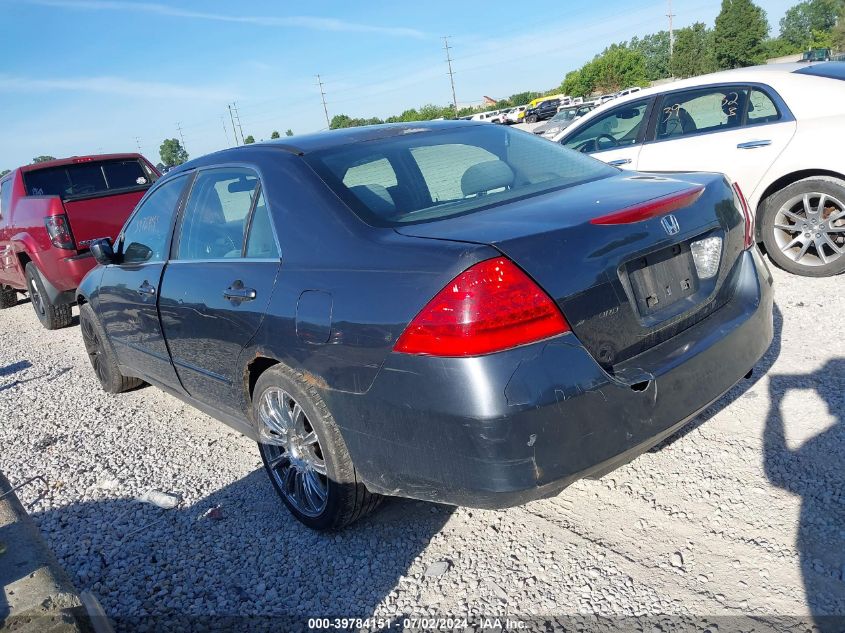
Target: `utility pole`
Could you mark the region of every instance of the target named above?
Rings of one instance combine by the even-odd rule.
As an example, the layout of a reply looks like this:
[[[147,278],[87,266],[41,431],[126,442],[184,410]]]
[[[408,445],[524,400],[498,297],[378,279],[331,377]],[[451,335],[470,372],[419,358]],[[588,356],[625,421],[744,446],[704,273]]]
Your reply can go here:
[[[443,36],[444,43],[444,47],[446,54],[446,58],[448,69],[448,74],[450,78],[454,109],[454,118],[457,119],[458,107],[455,88],[453,72],[451,64],[450,48],[448,41],[449,36]]]
[[[240,132],[241,144],[245,143],[241,122],[239,117],[239,113],[236,102],[233,102],[233,106],[235,118],[237,122],[238,128]]]
[[[669,22],[669,55],[670,61],[673,55],[674,43],[673,18],[676,16],[672,11],[672,0],[668,0],[668,11],[667,15]]]
[[[223,115],[221,115],[221,122],[224,130],[224,134],[226,138],[226,141],[227,147],[231,147],[231,143],[228,136],[228,131],[226,126],[225,125],[225,120]]]
[[[187,151],[185,142],[183,134],[181,127],[181,122],[177,122],[176,125],[178,130],[182,145],[182,148],[186,151]]]
[[[328,128],[332,127],[331,126],[325,97],[325,93],[323,89],[323,84],[321,78],[318,73],[316,76],[320,92],[326,120]]]
[[[235,126],[234,118],[231,104],[228,104],[228,107],[231,121],[233,130],[233,134],[236,146],[240,144],[237,137],[237,132]]]

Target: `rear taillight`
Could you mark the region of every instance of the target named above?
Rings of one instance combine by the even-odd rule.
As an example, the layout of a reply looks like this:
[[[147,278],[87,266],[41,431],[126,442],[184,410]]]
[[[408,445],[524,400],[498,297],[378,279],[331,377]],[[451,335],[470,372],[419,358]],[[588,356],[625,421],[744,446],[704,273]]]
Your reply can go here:
[[[511,261],[505,258],[495,258],[480,262],[459,275],[434,297],[412,321],[397,341],[394,350],[398,352],[438,356],[472,356],[492,353],[555,336],[570,331],[569,325],[556,305],[544,291]]]
[[[694,188],[653,199],[606,215],[591,219],[591,224],[605,225],[628,224],[638,222],[657,216],[673,212],[691,205],[700,197],[704,190],[703,185]]]
[[[75,249],[75,245],[66,214],[45,217],[45,224],[52,243],[55,247],[65,249]]]
[[[739,205],[742,211],[744,218],[744,226],[745,230],[744,239],[744,248],[749,249],[754,243],[754,219],[747,201],[738,183],[733,183],[733,188],[739,201]]]

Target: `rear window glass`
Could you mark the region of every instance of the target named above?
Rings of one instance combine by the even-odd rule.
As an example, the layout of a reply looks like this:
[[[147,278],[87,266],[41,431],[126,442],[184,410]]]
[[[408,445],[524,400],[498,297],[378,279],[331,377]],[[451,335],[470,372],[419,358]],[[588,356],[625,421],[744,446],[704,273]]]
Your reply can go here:
[[[434,220],[477,211],[482,209],[616,174],[617,170],[603,163],[527,133],[498,126],[478,125],[441,130],[416,132],[308,153],[304,158],[333,191],[367,222],[380,226],[393,226]]]
[[[153,174],[136,159],[129,159],[72,164],[26,172],[24,178],[27,196],[59,196],[63,199],[101,194],[114,190],[148,187],[154,181]]]
[[[795,71],[796,73],[829,78],[834,79],[845,80],[845,62],[827,62],[808,66]]]

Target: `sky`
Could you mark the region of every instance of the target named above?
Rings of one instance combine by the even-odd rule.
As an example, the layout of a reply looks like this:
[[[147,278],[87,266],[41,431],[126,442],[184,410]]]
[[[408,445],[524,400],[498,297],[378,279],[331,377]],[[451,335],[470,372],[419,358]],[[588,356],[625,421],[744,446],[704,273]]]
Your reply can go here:
[[[0,0],[0,170],[13,168],[41,155],[64,156],[141,150],[154,163],[159,161],[159,146],[164,138],[178,138],[180,126],[187,150],[194,157],[232,145],[234,140],[228,104],[236,103],[244,135],[267,140],[273,131],[315,132],[327,127],[316,76],[321,75],[329,114],[384,117],[429,103],[447,104],[452,100],[442,36],[449,36],[458,104],[479,104],[485,94],[499,99],[521,91],[550,89],[609,44],[667,28],[667,0],[564,3],[552,0],[467,2],[442,1],[402,2],[394,0],[283,2],[276,0],[135,2],[128,0]],[[701,20],[711,25],[720,8],[720,0],[673,0],[676,29]],[[758,0],[774,28],[794,0]]]

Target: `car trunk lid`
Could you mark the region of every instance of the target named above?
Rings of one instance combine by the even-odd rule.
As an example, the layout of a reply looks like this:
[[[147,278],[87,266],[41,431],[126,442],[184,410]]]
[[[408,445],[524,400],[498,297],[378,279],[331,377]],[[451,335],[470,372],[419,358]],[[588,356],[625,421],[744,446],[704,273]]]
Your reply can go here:
[[[732,292],[731,270],[744,246],[744,220],[729,183],[719,174],[675,174],[671,176],[628,173],[460,216],[395,228],[404,235],[492,245],[526,271],[558,304],[575,333],[600,364],[608,370],[698,322],[727,302]],[[690,245],[709,236],[722,239],[718,273],[704,280],[697,273]],[[639,221],[605,224],[596,223],[621,211],[641,208],[646,201],[670,201],[692,193],[684,206],[661,205],[668,210]],[[669,210],[674,219],[664,226]]]

